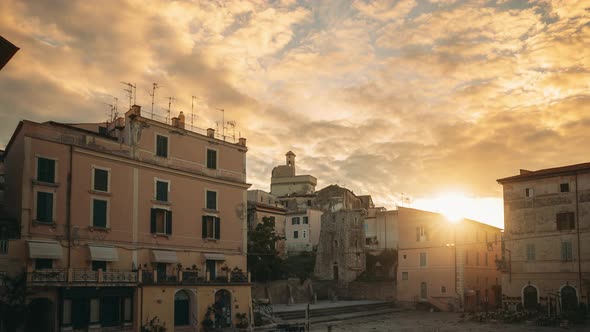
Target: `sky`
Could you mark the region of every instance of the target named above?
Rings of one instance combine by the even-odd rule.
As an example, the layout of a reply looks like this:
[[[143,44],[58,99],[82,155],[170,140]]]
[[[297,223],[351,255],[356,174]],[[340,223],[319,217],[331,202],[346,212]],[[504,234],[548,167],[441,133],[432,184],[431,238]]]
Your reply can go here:
[[[359,194],[370,194],[377,205],[392,209],[400,205],[458,214],[502,227],[502,189],[495,179],[518,174],[520,168],[533,170],[588,161],[590,134],[590,1],[550,0],[510,1],[506,0],[468,1],[451,0],[259,1],[32,1],[2,0],[0,7],[0,34],[21,48],[0,73],[0,147],[5,146],[19,121],[105,122],[116,96],[121,113],[130,106],[122,82],[137,84],[137,104],[150,111],[152,82],[157,82],[155,116],[165,116],[169,97],[174,97],[171,114],[195,112],[194,126],[215,128],[222,118],[236,122],[236,135],[248,138],[248,182],[256,189],[269,190],[272,167],[285,163],[285,153],[291,149],[297,156],[297,173],[317,176],[318,188],[337,183]]]

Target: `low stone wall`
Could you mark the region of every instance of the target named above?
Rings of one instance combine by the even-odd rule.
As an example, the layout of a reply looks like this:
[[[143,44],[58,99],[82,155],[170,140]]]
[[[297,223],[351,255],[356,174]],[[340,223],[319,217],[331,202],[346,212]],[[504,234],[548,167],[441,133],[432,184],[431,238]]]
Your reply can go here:
[[[396,289],[394,281],[356,281],[348,283],[337,282],[335,281],[307,280],[302,283],[297,279],[291,279],[289,280],[282,280],[265,283],[254,283],[252,287],[252,296],[254,299],[259,298],[269,298],[273,304],[309,303],[313,298],[313,294],[317,295],[317,300],[332,300],[335,296],[341,300],[371,300],[396,301]]]

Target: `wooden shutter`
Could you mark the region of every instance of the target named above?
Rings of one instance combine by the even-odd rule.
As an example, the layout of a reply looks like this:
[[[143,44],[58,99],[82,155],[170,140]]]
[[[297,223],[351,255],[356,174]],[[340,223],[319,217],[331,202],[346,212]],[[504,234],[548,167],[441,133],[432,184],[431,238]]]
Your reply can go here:
[[[207,238],[207,216],[202,216],[202,238]]]
[[[151,228],[151,233],[155,234],[157,232],[156,221],[156,217],[157,209],[152,208],[151,211],[151,223],[150,230]]]
[[[93,202],[93,226],[95,227],[106,228],[107,224],[107,202],[103,200],[94,199]]]
[[[166,219],[165,230],[166,234],[171,235],[172,233],[172,211],[166,211]]]
[[[215,223],[215,239],[220,239],[220,219],[219,217],[215,217],[214,219]]]

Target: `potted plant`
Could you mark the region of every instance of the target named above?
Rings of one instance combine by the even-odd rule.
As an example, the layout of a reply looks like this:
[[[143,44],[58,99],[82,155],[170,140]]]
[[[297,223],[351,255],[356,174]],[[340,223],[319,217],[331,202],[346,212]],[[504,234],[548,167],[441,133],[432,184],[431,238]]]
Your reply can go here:
[[[213,331],[214,327],[214,322],[212,318],[210,317],[215,314],[215,309],[211,306],[207,306],[207,311],[203,320],[201,324],[202,324],[204,331]]]
[[[236,318],[238,321],[236,325],[236,327],[240,329],[244,329],[248,328],[249,324],[246,313],[236,313]]]
[[[160,322],[160,320],[158,316],[154,316],[150,321],[149,317],[148,317],[145,324],[141,326],[141,332],[166,332],[167,330],[165,323]]]

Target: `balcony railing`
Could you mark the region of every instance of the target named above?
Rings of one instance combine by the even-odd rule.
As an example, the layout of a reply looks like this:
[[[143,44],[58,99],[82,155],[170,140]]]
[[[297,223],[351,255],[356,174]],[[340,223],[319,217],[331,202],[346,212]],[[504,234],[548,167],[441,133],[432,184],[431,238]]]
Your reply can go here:
[[[127,270],[121,270],[93,271],[89,269],[73,269],[57,269],[29,270],[27,279],[30,284],[77,284],[81,285],[92,284],[112,285],[129,284],[208,284],[249,283],[251,280],[250,274],[238,270],[230,271],[221,271],[215,278],[211,278],[211,274],[193,270],[182,270],[172,274],[160,274],[155,270],[139,270],[135,271]]]

